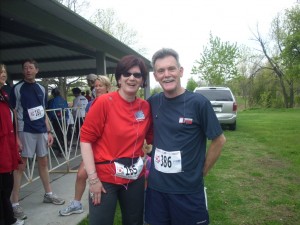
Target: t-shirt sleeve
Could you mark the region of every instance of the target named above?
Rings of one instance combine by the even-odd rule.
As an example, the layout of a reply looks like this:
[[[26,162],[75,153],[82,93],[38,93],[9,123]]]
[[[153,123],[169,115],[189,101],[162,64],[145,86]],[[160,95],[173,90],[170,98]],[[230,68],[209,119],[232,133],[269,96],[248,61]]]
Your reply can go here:
[[[223,131],[215,113],[209,101],[205,101],[205,102],[201,108],[202,108],[201,112],[202,118],[202,122],[204,129],[204,131],[208,139],[211,140],[217,137],[223,133]]]
[[[89,143],[93,143],[100,138],[103,132],[105,124],[106,118],[107,106],[104,98],[96,98],[93,103],[93,107],[90,108],[88,113],[82,126],[81,129],[80,141],[82,142]]]

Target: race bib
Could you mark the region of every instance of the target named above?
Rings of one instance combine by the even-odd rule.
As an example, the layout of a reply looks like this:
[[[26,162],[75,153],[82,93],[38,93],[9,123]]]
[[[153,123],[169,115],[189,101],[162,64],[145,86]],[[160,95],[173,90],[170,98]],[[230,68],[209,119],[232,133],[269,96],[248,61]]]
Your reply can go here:
[[[143,161],[140,156],[136,163],[130,166],[127,166],[117,162],[114,162],[116,170],[116,176],[123,178],[135,180],[138,178],[143,168]]]
[[[28,109],[28,111],[29,117],[31,121],[37,120],[44,117],[45,114],[44,109],[42,106],[38,106],[33,108]]]
[[[176,151],[168,152],[161,149],[156,148],[154,158],[154,163],[155,169],[161,172],[166,173],[177,173],[182,172],[182,166],[181,153],[180,151]]]

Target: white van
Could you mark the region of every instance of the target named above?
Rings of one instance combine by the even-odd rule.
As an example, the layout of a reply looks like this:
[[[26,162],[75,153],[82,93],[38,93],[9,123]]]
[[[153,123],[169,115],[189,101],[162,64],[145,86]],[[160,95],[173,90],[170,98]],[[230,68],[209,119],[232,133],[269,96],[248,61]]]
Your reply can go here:
[[[199,93],[206,97],[211,103],[214,110],[219,121],[221,125],[228,125],[230,130],[236,130],[237,108],[237,104],[234,96],[229,87],[198,87],[196,88],[195,88],[194,92]]]

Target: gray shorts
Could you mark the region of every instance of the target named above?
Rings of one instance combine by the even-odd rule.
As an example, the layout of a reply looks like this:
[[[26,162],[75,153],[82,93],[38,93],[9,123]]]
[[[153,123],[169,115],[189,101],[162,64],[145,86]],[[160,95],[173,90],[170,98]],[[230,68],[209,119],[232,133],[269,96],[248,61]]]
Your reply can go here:
[[[38,157],[43,157],[47,155],[48,153],[48,145],[47,147],[48,139],[48,134],[46,133],[34,133],[22,132],[18,132],[20,140],[23,146],[22,153],[21,152],[22,157],[30,158],[34,158],[33,157],[36,152],[37,156]]]

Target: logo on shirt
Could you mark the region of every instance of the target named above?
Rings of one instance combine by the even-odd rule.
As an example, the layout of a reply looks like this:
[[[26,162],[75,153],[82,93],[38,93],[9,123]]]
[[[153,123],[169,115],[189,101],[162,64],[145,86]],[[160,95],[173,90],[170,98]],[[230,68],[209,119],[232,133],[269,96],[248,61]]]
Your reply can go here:
[[[182,124],[192,124],[193,123],[193,119],[192,118],[188,118],[180,117],[179,119],[179,123]]]
[[[145,118],[145,116],[142,110],[140,110],[136,112],[135,115],[135,119],[138,121],[143,121]]]

